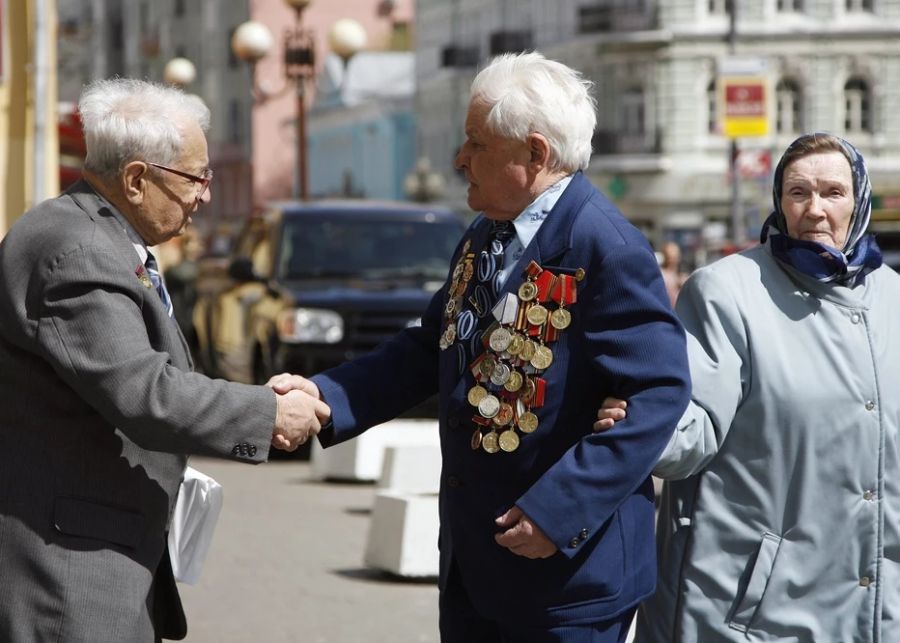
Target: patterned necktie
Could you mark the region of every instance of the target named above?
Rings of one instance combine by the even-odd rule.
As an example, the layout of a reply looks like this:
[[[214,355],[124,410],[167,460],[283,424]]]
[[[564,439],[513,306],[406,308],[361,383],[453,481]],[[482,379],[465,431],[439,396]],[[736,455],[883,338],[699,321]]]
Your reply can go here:
[[[173,315],[173,305],[170,297],[165,287],[164,282],[160,273],[158,264],[154,256],[148,250],[148,257],[145,263],[145,267],[150,279],[167,311],[168,314],[171,318]]]

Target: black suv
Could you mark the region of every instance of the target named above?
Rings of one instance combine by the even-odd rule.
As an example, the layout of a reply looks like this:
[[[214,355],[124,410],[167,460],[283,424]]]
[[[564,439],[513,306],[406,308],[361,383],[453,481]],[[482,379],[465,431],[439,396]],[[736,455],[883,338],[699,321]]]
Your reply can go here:
[[[430,299],[446,278],[450,257],[465,228],[462,219],[450,210],[422,205],[360,201],[278,202],[261,215],[250,219],[236,240],[228,266],[202,268],[197,283],[198,297],[193,316],[198,342],[196,360],[207,374],[248,383],[264,383],[273,373],[288,372],[310,375],[365,353],[403,328],[416,324]]]

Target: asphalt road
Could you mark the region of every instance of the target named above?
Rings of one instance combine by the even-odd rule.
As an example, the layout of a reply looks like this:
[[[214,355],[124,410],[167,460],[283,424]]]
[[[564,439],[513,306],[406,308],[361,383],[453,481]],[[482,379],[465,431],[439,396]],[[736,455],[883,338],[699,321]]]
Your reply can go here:
[[[224,504],[203,574],[197,586],[180,585],[188,623],[187,643],[438,643],[437,588],[434,580],[409,582],[364,568],[363,559],[375,489],[371,484],[324,483],[312,479],[308,462],[283,462],[254,466],[192,457],[191,464],[224,485]]]

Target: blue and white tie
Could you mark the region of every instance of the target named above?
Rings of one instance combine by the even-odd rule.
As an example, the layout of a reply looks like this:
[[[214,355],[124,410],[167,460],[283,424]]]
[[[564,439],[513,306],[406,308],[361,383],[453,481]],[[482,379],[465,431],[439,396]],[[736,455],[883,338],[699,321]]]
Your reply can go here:
[[[148,250],[148,257],[145,263],[145,267],[149,277],[167,311],[168,315],[172,318],[174,308],[170,297],[167,291],[155,257]]]

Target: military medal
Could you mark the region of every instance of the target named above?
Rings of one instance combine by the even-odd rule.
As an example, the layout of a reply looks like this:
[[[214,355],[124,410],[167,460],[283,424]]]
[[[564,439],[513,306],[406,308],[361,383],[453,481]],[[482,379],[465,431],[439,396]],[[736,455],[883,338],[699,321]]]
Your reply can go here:
[[[488,453],[492,454],[496,453],[500,450],[498,434],[492,429],[490,432],[484,435],[481,440],[481,447]]]
[[[147,288],[152,288],[153,284],[148,275],[143,264],[136,266],[135,273],[139,280],[142,285]]]
[[[496,291],[496,269],[489,251],[481,251],[477,261],[464,263],[453,274],[461,283],[466,277],[466,270],[474,272],[479,282],[468,300],[472,308],[461,312],[462,293],[457,283],[455,291],[461,294],[447,304],[447,310],[458,313],[455,324],[445,330],[442,341],[451,343],[460,338],[469,339],[472,352],[483,350],[468,366],[476,382],[467,392],[467,402],[478,410],[471,420],[476,426],[470,441],[470,448],[492,454],[501,451],[509,453],[516,451],[521,443],[521,436],[535,432],[541,423],[535,411],[544,405],[547,381],[540,375],[554,363],[553,343],[572,323],[572,312],[566,308],[576,302],[576,284],[586,276],[583,269],[561,269],[557,275],[532,260],[525,270],[525,280],[514,292],[500,296],[491,308],[490,290]],[[490,311],[494,320],[487,329],[475,331],[475,314],[484,318]],[[464,323],[462,313],[469,313]]]
[[[500,434],[498,441],[500,449],[506,452],[513,452],[519,447],[520,440],[514,429],[509,429]]]

